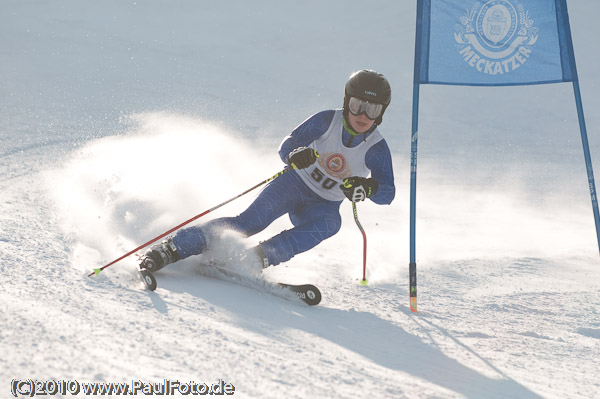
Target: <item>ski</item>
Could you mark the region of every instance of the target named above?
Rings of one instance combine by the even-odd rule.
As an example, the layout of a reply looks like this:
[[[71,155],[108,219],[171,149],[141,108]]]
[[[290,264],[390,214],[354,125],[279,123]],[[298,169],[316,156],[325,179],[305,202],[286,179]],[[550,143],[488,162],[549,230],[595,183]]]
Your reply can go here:
[[[312,306],[319,304],[322,298],[320,290],[315,285],[309,284],[300,284],[276,283],[268,291],[274,295],[285,298],[285,291],[289,291],[306,304]],[[224,276],[228,277],[227,280],[241,283],[244,285],[260,290],[260,287],[268,287],[269,283],[265,281],[259,284],[251,282],[248,278],[236,273],[213,264],[201,264],[201,266],[212,269]],[[148,290],[153,291],[157,289],[157,282],[153,273],[146,269],[138,266],[137,271],[140,278]],[[281,288],[284,292],[279,293],[276,288]]]
[[[303,284],[273,283],[260,279],[255,279],[251,277],[243,275],[227,269],[216,260],[201,263],[200,266],[209,270],[215,271],[221,275],[227,277],[226,281],[232,281],[245,286],[280,297],[288,299],[287,292],[291,292],[296,297],[308,305],[313,306],[319,304],[322,298],[320,290],[315,286],[311,284]],[[214,277],[214,272],[209,275]]]
[[[321,300],[321,293],[319,289],[315,286],[311,284],[293,285],[295,284],[277,283],[281,287],[287,289],[293,292],[297,297],[308,305],[313,306],[319,304]]]

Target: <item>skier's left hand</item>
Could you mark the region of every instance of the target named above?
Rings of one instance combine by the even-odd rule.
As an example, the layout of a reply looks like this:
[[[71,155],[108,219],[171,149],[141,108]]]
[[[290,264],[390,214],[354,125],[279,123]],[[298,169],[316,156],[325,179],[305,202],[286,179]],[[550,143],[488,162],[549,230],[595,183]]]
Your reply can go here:
[[[379,185],[376,179],[372,178],[367,178],[356,176],[344,179],[344,184],[339,186],[349,200],[353,202],[357,202],[365,200],[367,198],[369,198],[377,192]]]

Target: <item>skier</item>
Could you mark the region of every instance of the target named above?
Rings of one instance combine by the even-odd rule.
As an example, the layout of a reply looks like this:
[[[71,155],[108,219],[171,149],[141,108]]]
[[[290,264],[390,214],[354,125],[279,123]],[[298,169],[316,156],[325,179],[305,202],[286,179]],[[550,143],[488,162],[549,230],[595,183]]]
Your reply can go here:
[[[294,227],[282,232],[252,248],[244,251],[235,258],[239,262],[247,262],[258,270],[287,261],[297,254],[307,251],[338,232],[341,226],[340,206],[345,197],[354,202],[368,198],[378,204],[390,204],[395,194],[391,155],[387,145],[377,128],[382,122],[382,117],[391,100],[391,89],[386,77],[372,70],[360,70],[351,75],[345,86],[345,95],[342,109],[322,111],[310,117],[296,128],[282,142],[279,149],[280,158],[293,169],[271,181],[260,193],[252,204],[238,216],[215,219],[203,225],[181,229],[172,237],[151,247],[142,257],[140,266],[154,272],[175,261],[202,253],[209,248],[224,230],[234,230],[248,237],[261,231],[282,215],[288,214]]]

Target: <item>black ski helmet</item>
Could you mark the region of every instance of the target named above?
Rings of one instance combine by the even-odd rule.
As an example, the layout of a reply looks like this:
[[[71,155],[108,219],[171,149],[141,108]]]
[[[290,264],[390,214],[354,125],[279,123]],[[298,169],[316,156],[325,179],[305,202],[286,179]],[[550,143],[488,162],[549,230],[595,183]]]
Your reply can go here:
[[[387,107],[391,101],[391,88],[389,83],[385,76],[373,70],[369,70],[363,69],[352,74],[349,78],[345,86],[345,92],[343,110],[344,117],[347,118],[349,110],[348,105],[350,97],[356,97],[371,102],[378,103],[383,105],[382,114],[374,121],[377,125],[381,124],[383,115]]]

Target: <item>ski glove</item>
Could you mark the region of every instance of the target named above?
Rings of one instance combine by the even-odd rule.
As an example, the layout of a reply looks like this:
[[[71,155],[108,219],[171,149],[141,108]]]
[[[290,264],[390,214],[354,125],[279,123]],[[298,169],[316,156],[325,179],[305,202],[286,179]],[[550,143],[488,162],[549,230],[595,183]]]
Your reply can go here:
[[[306,168],[310,166],[315,162],[319,155],[317,151],[311,148],[307,147],[299,147],[290,152],[287,158],[288,160],[288,164],[292,166],[295,169],[302,169]]]
[[[343,185],[340,185],[340,187],[343,192],[350,201],[355,202],[363,201],[367,198],[369,198],[377,192],[379,185],[376,179],[372,178],[367,178],[355,176],[354,177],[346,178]]]

